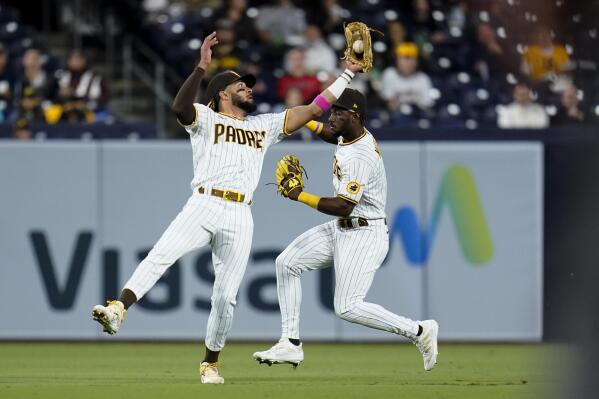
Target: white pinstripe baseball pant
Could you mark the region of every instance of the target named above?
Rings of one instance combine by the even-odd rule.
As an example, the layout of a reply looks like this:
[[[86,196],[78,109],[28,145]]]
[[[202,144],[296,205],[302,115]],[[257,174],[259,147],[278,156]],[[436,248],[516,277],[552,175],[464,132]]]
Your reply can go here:
[[[337,315],[345,320],[372,328],[383,330],[410,338],[414,338],[418,331],[418,324],[414,321],[395,314],[376,304],[365,302],[364,299],[372,283],[376,271],[380,266],[388,251],[389,243],[387,226],[383,223],[351,229],[343,229],[337,226],[338,221],[334,220],[308,230],[295,239],[276,259],[277,287],[282,319],[282,337],[299,339],[299,316],[302,297],[300,276],[303,271],[335,267],[335,283],[334,308]]]
[[[145,259],[141,262],[124,287],[133,291],[139,300],[146,294],[173,263],[187,253],[210,244],[212,249],[212,256],[215,278],[211,300],[212,305],[207,327],[205,344],[210,350],[219,351],[224,347],[227,334],[231,328],[237,293],[248,262],[253,234],[253,221],[250,207],[244,203],[233,202],[207,195],[200,195],[195,190],[183,209],[171,223]]]

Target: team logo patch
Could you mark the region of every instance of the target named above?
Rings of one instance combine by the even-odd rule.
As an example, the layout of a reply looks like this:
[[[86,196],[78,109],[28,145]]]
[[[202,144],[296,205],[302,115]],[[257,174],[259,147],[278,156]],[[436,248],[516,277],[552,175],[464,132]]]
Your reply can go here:
[[[346,188],[348,193],[356,195],[354,194],[356,194],[360,191],[361,185],[358,183],[354,181],[352,181],[348,183]]]

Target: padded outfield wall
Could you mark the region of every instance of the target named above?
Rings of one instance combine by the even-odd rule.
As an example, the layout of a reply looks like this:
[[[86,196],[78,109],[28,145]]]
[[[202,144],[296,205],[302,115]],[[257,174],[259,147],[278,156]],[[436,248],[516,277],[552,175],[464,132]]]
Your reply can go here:
[[[435,318],[441,323],[441,340],[540,340],[542,336],[543,264],[543,149],[540,143],[461,142],[457,143],[381,142],[389,184],[387,212],[391,238],[389,255],[379,271],[367,299],[414,319]],[[104,338],[90,316],[91,307],[117,292],[190,195],[191,149],[187,142],[67,142],[21,143],[0,141],[0,312],[12,315],[0,324],[0,339],[91,339]],[[282,142],[269,150],[252,209],[255,227],[251,258],[239,294],[237,309],[230,340],[273,340],[279,338],[280,324],[275,282],[274,259],[296,235],[331,218],[276,195],[274,187],[264,185],[272,180],[276,159],[290,152],[297,154],[308,170],[308,191],[323,195],[331,195],[333,145]],[[210,251],[206,249],[184,256],[128,315],[122,331],[112,339],[198,339],[204,336],[209,307],[212,274]],[[334,340],[390,340],[396,337],[347,323],[335,317],[332,309],[333,271],[304,274],[301,331],[303,339]]]

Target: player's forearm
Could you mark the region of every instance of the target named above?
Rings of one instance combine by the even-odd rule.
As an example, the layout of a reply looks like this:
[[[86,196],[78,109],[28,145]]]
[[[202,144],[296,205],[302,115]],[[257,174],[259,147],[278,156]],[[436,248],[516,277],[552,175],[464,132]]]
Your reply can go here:
[[[317,119],[324,114],[341,95],[345,89],[350,84],[351,80],[355,75],[351,70],[346,69],[331,85],[315,98],[311,104],[307,105],[294,107],[288,110],[287,121],[287,132],[293,132],[312,119]]]
[[[338,144],[338,141],[331,128],[325,124],[317,121],[312,120],[307,123],[304,126],[313,132],[322,140],[329,143],[334,144]]]
[[[185,81],[177,93],[172,105],[171,108],[173,112],[181,123],[185,125],[191,124],[195,119],[195,109],[193,105],[200,87],[202,78],[205,72],[202,68],[198,66],[194,70]]]
[[[296,200],[305,204],[323,213],[339,217],[348,217],[353,210],[354,206],[340,198],[336,197],[321,197],[302,191],[298,196]]]

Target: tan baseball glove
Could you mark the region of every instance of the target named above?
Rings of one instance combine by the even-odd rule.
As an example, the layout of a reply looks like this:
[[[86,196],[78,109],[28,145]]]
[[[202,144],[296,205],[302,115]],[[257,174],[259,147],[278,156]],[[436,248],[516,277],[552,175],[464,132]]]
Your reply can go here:
[[[375,29],[370,28],[365,24],[361,22],[351,22],[344,25],[344,29],[347,43],[347,47],[345,51],[342,59],[346,59],[354,63],[362,66],[362,72],[366,73],[371,70],[373,61],[372,46],[370,31],[373,31],[383,35],[383,33]]]
[[[278,161],[275,174],[276,183],[278,187],[277,191],[283,196],[287,198],[289,197],[289,192],[299,187],[302,191],[304,186],[303,173],[305,173],[305,169],[301,165],[299,159],[294,155],[286,155]]]

